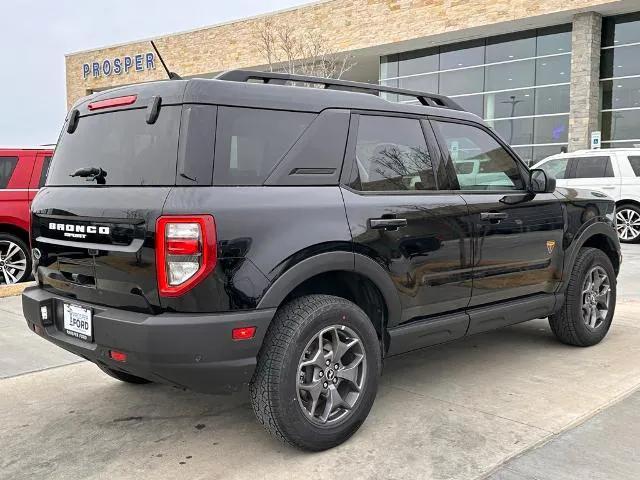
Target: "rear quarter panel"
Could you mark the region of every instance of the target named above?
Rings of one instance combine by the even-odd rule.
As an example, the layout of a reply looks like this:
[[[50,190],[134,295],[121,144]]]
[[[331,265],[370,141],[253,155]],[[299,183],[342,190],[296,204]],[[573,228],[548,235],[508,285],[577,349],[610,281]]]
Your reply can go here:
[[[255,308],[270,285],[292,266],[309,257],[323,252],[352,251],[351,239],[340,189],[336,186],[314,187],[227,187],[216,186],[212,187],[174,187],[168,197],[162,215],[181,214],[212,214],[215,218],[219,261],[214,272],[184,297],[162,299],[163,305],[167,309],[188,312],[223,311]]]

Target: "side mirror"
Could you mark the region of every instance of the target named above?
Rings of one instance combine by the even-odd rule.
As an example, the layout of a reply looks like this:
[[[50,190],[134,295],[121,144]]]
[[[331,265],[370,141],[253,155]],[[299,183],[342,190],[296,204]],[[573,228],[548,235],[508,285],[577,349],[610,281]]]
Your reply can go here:
[[[530,171],[530,191],[533,193],[553,193],[556,188],[556,181],[554,177],[547,174],[548,173],[541,169],[534,169]]]

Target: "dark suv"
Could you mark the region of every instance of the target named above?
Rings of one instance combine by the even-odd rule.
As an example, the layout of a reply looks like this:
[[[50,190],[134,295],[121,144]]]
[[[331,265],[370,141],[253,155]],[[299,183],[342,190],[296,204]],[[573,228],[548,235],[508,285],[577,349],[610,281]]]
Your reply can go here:
[[[465,112],[447,97],[359,83],[234,70],[214,79],[175,80],[130,86],[98,93],[79,101],[68,114],[45,187],[33,201],[31,225],[36,286],[25,290],[22,307],[29,327],[44,338],[92,362],[110,376],[129,383],[158,382],[205,392],[231,390],[249,382],[252,404],[259,421],[277,438],[307,450],[323,450],[343,442],[359,428],[373,404],[383,361],[390,356],[536,318],[549,317],[552,331],[564,343],[581,346],[597,344],[606,335],[613,317],[621,255],[614,223],[614,202],[602,193],[555,188],[555,181],[540,170],[528,170],[515,153],[475,115]],[[415,99],[422,105],[388,101],[380,93],[400,100]]]

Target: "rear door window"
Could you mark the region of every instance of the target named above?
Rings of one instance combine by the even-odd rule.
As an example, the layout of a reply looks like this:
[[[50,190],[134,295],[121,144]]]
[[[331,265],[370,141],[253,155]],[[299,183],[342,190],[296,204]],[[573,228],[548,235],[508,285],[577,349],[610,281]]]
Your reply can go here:
[[[628,159],[631,166],[633,170],[635,175],[640,178],[640,156],[629,156]]]
[[[102,168],[106,173],[105,186],[150,186],[175,185],[177,151],[181,110],[181,106],[163,106],[155,123],[149,125],[146,121],[146,109],[123,110],[80,117],[76,130],[71,134],[64,132],[55,151],[48,177],[47,186],[95,186],[96,182],[72,175],[77,169],[91,167]]]
[[[587,157],[574,157],[575,167],[571,178],[596,178],[613,177],[614,175],[611,160],[609,156],[591,156]]]
[[[41,188],[45,185],[49,170],[52,157],[48,155],[49,156],[45,156],[43,162],[38,187]]]
[[[275,166],[295,143],[317,115],[309,113],[243,108],[219,107],[218,114],[213,181],[213,185],[261,185]]]
[[[18,161],[18,157],[0,157],[0,189],[6,189],[9,182],[14,171]]]
[[[359,179],[351,184],[357,190],[368,191],[434,190],[436,186],[431,157],[428,151],[423,131],[419,120],[407,118],[363,115],[359,118],[355,159]]]

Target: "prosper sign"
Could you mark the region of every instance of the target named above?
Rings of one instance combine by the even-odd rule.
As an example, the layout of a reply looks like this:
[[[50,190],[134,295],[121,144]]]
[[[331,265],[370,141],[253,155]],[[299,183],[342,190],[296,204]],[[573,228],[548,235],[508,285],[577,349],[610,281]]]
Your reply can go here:
[[[83,64],[83,78],[86,80],[90,75],[94,78],[98,78],[103,76],[107,77],[113,75],[129,74],[132,69],[137,72],[155,69],[155,55],[152,51],[147,53],[101,60]]]

